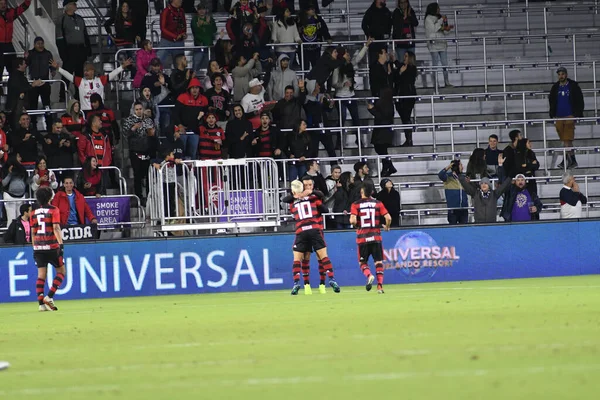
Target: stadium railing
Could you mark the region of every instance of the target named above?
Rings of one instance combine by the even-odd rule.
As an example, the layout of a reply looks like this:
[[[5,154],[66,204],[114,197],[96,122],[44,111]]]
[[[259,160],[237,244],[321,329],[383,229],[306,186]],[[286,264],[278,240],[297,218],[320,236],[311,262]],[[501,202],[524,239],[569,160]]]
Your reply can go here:
[[[99,167],[100,170],[105,171],[115,171],[117,178],[119,187],[119,195],[127,195],[127,183],[121,171],[118,167],[114,166],[106,166],[104,167]],[[70,172],[71,176],[75,176],[79,172],[81,172],[81,167],[76,167],[72,168],[50,168],[49,170],[55,173]],[[27,170],[30,180],[33,176],[33,170],[29,169]],[[31,198],[34,194],[30,191]]]

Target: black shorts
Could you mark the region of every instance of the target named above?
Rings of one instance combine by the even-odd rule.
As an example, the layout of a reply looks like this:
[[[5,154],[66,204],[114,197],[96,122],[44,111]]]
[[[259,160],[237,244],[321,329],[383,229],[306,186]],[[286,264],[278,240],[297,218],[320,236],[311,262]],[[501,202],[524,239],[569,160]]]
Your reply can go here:
[[[304,231],[296,235],[295,241],[293,247],[293,252],[303,252],[301,253],[311,252],[312,250],[317,251],[326,247],[326,244],[323,235],[322,231],[315,229],[309,229],[311,230]]]
[[[63,257],[59,255],[60,251],[58,248],[54,250],[40,250],[34,251],[33,257],[37,267],[40,268],[46,268],[48,264],[50,264],[57,268],[64,266]]]
[[[369,255],[373,257],[374,262],[379,262],[383,261],[383,251],[381,243],[364,243],[358,245],[358,257],[360,263],[367,263],[369,259]]]

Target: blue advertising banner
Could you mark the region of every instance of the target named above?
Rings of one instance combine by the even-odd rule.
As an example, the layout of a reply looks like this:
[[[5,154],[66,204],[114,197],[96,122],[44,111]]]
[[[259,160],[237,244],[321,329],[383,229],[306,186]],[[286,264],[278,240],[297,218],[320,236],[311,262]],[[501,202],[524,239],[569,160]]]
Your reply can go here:
[[[282,289],[291,289],[292,243],[294,238],[292,234],[252,235],[251,236],[107,242],[80,244],[66,244],[65,249],[66,279],[58,293],[62,299],[137,296]],[[385,284],[541,277],[600,273],[600,220],[547,223],[505,224],[485,226],[425,228],[384,232]],[[0,247],[0,302],[35,301],[36,268],[30,247]],[[337,280],[342,287],[364,284],[364,278],[358,267],[354,232],[332,232],[325,235]],[[311,276],[314,286],[318,285],[317,263],[313,258]]]

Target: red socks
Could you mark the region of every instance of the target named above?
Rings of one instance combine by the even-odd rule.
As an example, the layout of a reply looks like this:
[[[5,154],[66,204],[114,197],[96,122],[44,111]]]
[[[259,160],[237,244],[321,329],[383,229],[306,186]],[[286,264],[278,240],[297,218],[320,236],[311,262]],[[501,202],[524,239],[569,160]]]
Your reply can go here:
[[[334,279],[334,274],[332,264],[329,258],[327,257],[326,257],[322,259],[322,264],[325,271],[329,279]]]
[[[294,282],[298,282],[300,278],[301,270],[301,263],[299,262],[294,261],[293,264],[293,270],[292,268]]]
[[[384,275],[384,269],[383,264],[379,262],[375,264],[376,268],[376,275],[378,286],[382,286],[383,285]]]
[[[305,260],[303,259],[301,263],[301,267],[303,279],[304,284],[310,284],[310,276],[309,278],[310,270],[310,260]]]
[[[52,299],[57,290],[62,283],[64,278],[64,276],[62,273],[58,273],[56,277],[54,278],[52,286],[49,291],[49,292],[48,296]]]
[[[39,304],[41,305],[43,304],[44,292],[43,294],[44,290],[45,280],[38,278],[36,282],[36,292],[38,299]]]

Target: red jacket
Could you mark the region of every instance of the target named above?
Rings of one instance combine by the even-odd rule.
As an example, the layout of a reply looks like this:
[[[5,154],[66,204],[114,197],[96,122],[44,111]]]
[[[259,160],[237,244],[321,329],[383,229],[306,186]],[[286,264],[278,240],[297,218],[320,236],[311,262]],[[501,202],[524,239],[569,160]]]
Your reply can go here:
[[[8,158],[8,151],[6,151],[5,152],[3,148],[7,143],[7,137],[5,133],[1,128],[0,131],[0,150],[1,150],[4,151],[3,156],[0,156],[0,164],[6,162]]]
[[[75,189],[73,189],[75,196],[75,202],[78,220],[79,224],[84,224],[91,221],[96,218],[93,214],[83,195]],[[70,204],[66,192],[62,188],[57,191],[53,200],[52,201],[52,205],[58,208],[60,212],[60,217],[61,225],[67,225],[67,223],[70,211]]]
[[[170,5],[161,12],[160,17],[161,38],[171,41],[176,41],[177,35],[186,34],[187,30],[185,13],[182,7],[176,8]]]
[[[89,133],[85,133],[78,137],[77,148],[79,160],[83,164],[87,158],[92,156],[96,156],[91,135]],[[110,166],[112,162],[112,148],[109,140],[107,136],[104,136],[104,153],[101,166]]]
[[[31,0],[25,0],[22,4],[17,7],[7,8],[4,14],[0,14],[0,43],[12,43],[13,37],[13,24],[15,19],[16,19],[27,10],[30,5]]]

